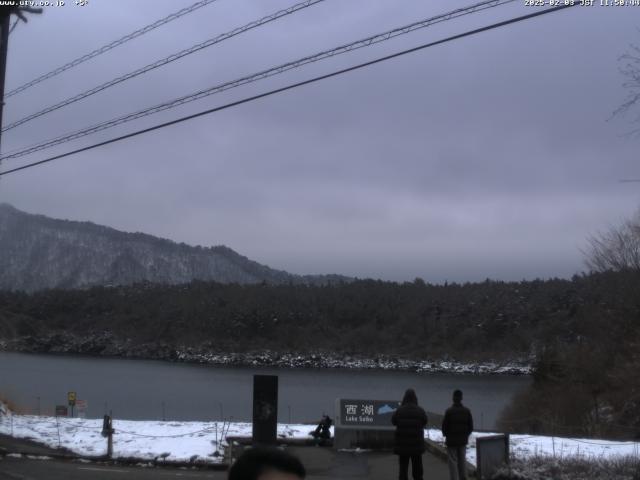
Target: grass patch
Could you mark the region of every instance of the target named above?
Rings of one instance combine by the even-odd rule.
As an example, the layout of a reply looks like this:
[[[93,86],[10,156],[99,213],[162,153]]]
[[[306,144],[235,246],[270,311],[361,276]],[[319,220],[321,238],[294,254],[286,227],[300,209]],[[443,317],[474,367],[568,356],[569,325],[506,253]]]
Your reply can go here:
[[[600,457],[570,457],[559,459],[546,456],[535,456],[525,459],[512,459],[510,467],[505,467],[492,477],[492,480],[583,480],[587,479],[594,480],[640,480],[640,456]]]

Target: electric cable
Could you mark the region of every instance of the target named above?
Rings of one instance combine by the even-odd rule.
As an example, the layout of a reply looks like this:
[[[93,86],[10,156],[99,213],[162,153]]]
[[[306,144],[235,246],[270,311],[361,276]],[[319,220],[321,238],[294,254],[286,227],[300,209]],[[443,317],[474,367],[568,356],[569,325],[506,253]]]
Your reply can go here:
[[[156,113],[198,100],[205,97],[280,74],[307,64],[312,63],[388,40],[397,36],[407,34],[415,30],[490,8],[510,3],[516,0],[488,0],[466,7],[458,9],[391,30],[308,56],[237,79],[230,81],[151,107],[119,117],[70,133],[0,156],[0,161],[12,158],[17,158],[98,132],[131,121]]]
[[[109,88],[171,63],[184,57],[224,41],[238,35],[319,3],[326,0],[307,0],[291,6],[237,28],[175,53],[111,80],[52,105],[9,124],[2,128],[2,132],[10,130],[39,117],[52,112],[98,93]]]
[[[2,176],[53,161],[62,158],[134,137],[156,130],[226,109],[290,90],[356,70],[444,43],[498,28],[547,14],[570,8],[578,4],[569,4],[542,10],[529,14],[513,18],[432,42],[408,49],[326,74],[315,77],[266,92],[193,114],[117,137],[61,154],[5,171],[0,172],[0,176]]]
[[[192,5],[171,14],[155,22],[122,37],[71,61],[16,88],[5,94],[5,99],[23,91],[37,84],[42,82],[108,51],[149,32],[157,28],[218,0],[200,0]]]

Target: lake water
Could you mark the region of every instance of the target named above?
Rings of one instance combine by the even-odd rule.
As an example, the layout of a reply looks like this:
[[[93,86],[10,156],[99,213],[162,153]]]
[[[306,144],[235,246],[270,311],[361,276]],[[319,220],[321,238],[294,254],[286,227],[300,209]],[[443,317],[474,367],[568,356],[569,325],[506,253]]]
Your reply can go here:
[[[310,422],[318,420],[324,411],[333,416],[336,397],[389,400],[400,399],[407,388],[415,388],[421,405],[427,410],[441,413],[449,406],[452,392],[457,387],[464,392],[464,402],[472,411],[477,428],[493,429],[498,415],[514,394],[526,388],[532,380],[524,376],[480,376],[381,371],[253,368],[221,367],[153,361],[67,356],[39,355],[0,352],[0,397],[15,402],[24,412],[51,414],[55,405],[66,405],[68,391],[77,391],[77,397],[88,402],[87,417],[100,417],[110,410],[117,419],[218,420],[223,418],[250,422],[252,413],[253,374],[273,374],[279,376],[279,422]]]

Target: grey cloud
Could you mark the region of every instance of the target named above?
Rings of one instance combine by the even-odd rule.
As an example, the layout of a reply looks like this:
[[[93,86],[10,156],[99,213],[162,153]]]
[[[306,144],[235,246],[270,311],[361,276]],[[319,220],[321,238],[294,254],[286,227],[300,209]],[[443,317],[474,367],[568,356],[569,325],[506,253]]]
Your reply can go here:
[[[637,38],[637,22],[628,9],[578,8],[441,46],[134,139],[1,179],[0,199],[32,212],[102,223],[126,230],[138,230],[194,244],[225,244],[258,261],[297,273],[337,273],[402,280],[460,281],[493,278],[514,279],[570,275],[584,268],[579,248],[590,233],[635,211],[638,201],[637,184],[618,184],[618,178],[638,177],[637,140],[621,137],[630,125],[621,119],[606,120],[624,96],[616,58]],[[3,135],[3,151],[109,118],[357,38],[461,6],[467,2],[327,2],[104,93]],[[11,39],[7,82],[8,88],[177,9],[177,1],[117,1],[48,12],[16,30]],[[285,1],[262,3],[222,0],[180,20],[7,102],[6,123],[93,85],[287,5]],[[289,83],[531,10],[516,4],[451,22],[234,91],[229,92],[80,141],[82,145]],[[37,49],[55,37],[56,49]]]

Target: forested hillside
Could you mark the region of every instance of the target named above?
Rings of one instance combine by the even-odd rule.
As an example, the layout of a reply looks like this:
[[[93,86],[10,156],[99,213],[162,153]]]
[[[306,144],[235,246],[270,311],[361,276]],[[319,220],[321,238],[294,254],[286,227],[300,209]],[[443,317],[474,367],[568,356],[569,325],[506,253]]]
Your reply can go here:
[[[306,352],[320,350],[367,355],[385,354],[415,357],[473,359],[525,356],[542,352],[553,346],[591,345],[615,355],[635,337],[640,313],[640,292],[637,273],[605,273],[575,277],[571,280],[541,280],[509,283],[492,281],[470,284],[429,285],[420,280],[402,284],[369,280],[330,286],[286,285],[246,285],[197,282],[176,286],[145,284],[113,288],[97,287],[86,290],[51,290],[30,294],[15,292],[0,292],[0,336],[6,341],[26,336],[37,338],[52,333],[64,333],[82,336],[104,334],[138,343],[154,342],[174,346],[208,347],[221,351],[242,351],[265,349]]]
[[[0,347],[16,351],[76,353],[178,359],[178,352],[212,353],[265,352],[285,354],[349,356],[468,361],[505,361],[528,358],[536,365],[532,389],[517,398],[502,419],[505,430],[588,435],[607,434],[629,437],[640,433],[640,298],[640,272],[626,271],[575,276],[572,280],[547,280],[436,285],[425,284],[422,280],[401,284],[378,281],[361,281],[323,286],[295,285],[247,285],[198,282],[175,286],[147,284],[113,288],[97,287],[86,290],[48,290],[36,293],[0,292]]]
[[[265,281],[274,284],[287,282],[321,284],[333,281],[349,281],[347,277],[335,275],[295,275],[259,264],[224,246],[204,247],[183,244],[141,233],[128,233],[92,223],[53,219],[45,216],[25,213],[7,204],[0,204],[0,289],[35,291],[48,288],[84,288],[100,285],[127,285],[145,281],[167,284],[179,284],[196,280],[215,281],[223,283],[258,283]]]

